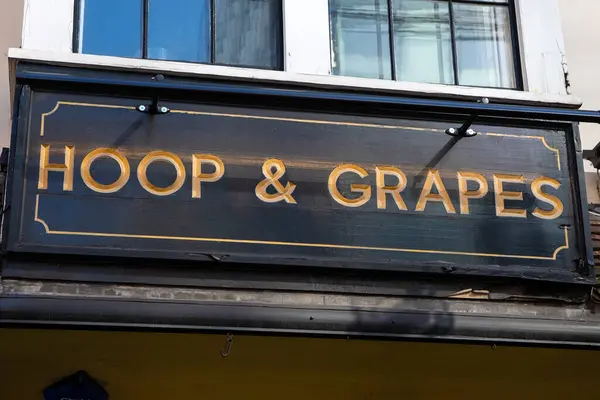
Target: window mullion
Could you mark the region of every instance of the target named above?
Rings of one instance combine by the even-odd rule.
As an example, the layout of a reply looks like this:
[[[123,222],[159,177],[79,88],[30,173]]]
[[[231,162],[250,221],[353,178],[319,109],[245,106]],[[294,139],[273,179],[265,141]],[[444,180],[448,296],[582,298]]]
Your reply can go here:
[[[515,1],[517,0],[511,0],[508,2],[509,12],[509,18],[511,30],[511,40],[513,55],[513,67],[515,72],[515,76],[516,88],[520,90],[524,90],[524,81],[520,48],[521,47],[520,38],[517,21],[517,15]]]
[[[210,63],[215,65],[216,61],[216,0],[210,0]]]
[[[377,41],[378,57],[378,69],[380,79],[384,79],[384,68],[383,64],[384,62],[384,58],[382,52],[383,52],[382,33],[382,18],[380,18],[380,4],[379,0],[375,0],[376,13],[376,24],[375,22],[376,30]],[[389,13],[389,9],[386,1],[386,9]]]
[[[84,0],[76,0],[74,3],[73,33],[72,50],[73,53],[81,53],[81,48],[82,38],[81,38],[83,31],[82,26],[83,16],[83,12],[84,4],[82,4]]]
[[[149,0],[143,0],[143,22],[142,27],[143,25],[142,40],[142,58],[147,60],[148,56],[148,34],[149,12]]]
[[[455,28],[454,13],[452,0],[449,0],[448,3],[449,9],[450,29],[451,41],[452,57],[452,61],[454,76],[454,84],[457,85],[459,84],[458,57],[457,59],[457,48]]]
[[[391,68],[392,80],[397,80],[396,66],[395,49],[394,21],[393,14],[393,0],[387,0],[388,4],[388,23],[390,50]]]

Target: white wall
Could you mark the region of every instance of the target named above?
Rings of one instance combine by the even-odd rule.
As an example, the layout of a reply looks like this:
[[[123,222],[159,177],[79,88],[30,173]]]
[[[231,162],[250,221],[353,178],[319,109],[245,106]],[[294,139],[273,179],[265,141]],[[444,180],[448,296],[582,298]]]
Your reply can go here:
[[[600,0],[560,0],[560,12],[562,20],[565,49],[568,62],[569,79],[571,86],[571,92],[583,100],[583,109],[600,110]],[[585,149],[592,149],[600,140],[600,124],[581,124],[581,130],[582,142]],[[600,198],[597,187],[597,174],[591,163],[586,162],[586,175],[588,200],[593,203],[600,203]]]
[[[284,24],[284,34],[285,70],[305,74],[329,75],[331,71],[328,10],[328,0],[284,0],[283,4]]]
[[[0,14],[0,147],[8,147],[10,136],[11,106],[11,98],[9,82],[9,74],[8,49],[12,47],[19,47],[21,44],[21,32],[22,26],[24,5],[23,0],[6,0],[2,2]]]
[[[49,51],[68,52],[72,52],[73,34],[73,24],[75,0],[24,0],[26,4],[23,20],[22,37],[22,42],[23,48],[35,49]]]
[[[565,53],[564,48],[564,41],[560,21],[559,3],[555,0],[519,0],[518,4],[520,20],[520,31],[521,51],[526,70],[526,89],[532,92],[543,93],[567,94],[564,72]]]

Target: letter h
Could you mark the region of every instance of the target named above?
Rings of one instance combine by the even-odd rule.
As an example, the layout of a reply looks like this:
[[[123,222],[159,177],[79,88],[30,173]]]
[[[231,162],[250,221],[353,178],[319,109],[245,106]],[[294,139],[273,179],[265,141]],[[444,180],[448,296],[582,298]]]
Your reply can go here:
[[[48,172],[50,171],[63,172],[64,176],[63,183],[63,191],[73,191],[73,175],[75,146],[65,146],[65,164],[51,163],[49,162],[50,152],[50,144],[42,144],[40,150],[39,176],[38,185],[38,189],[47,189],[48,185]]]

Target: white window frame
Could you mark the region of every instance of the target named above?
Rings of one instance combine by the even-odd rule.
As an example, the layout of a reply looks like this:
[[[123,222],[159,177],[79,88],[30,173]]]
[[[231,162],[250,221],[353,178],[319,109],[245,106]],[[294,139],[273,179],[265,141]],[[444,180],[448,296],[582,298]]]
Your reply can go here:
[[[331,76],[331,63],[329,13],[329,0],[283,0],[284,71],[271,71],[209,65],[88,55],[73,53],[74,0],[24,0],[25,6],[22,45],[22,50],[11,49],[8,56],[15,59],[36,59],[68,65],[87,65],[127,69],[132,68],[153,71],[173,72],[178,74],[237,78],[281,82],[285,81],[317,86],[403,93],[469,99],[485,97],[495,100],[523,103],[537,103],[577,107],[581,106],[581,101],[568,93],[565,83],[566,62],[564,56],[564,45],[558,4],[559,0],[516,0],[517,20],[525,91],[444,85],[347,77]]]

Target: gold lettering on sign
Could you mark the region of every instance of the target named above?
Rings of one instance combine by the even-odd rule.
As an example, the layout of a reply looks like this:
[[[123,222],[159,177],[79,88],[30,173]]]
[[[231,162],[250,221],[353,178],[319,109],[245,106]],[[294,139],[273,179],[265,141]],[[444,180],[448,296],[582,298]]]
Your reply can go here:
[[[329,193],[334,201],[346,207],[356,208],[368,204],[375,189],[377,209],[386,210],[390,196],[398,210],[407,211],[406,199],[407,175],[399,168],[387,165],[375,165],[375,186],[364,182],[349,184],[350,198],[343,194],[337,186],[343,174],[354,174],[360,179],[368,178],[369,174],[364,168],[356,164],[346,163],[335,167],[329,175],[327,184]],[[505,201],[523,201],[523,191],[506,191],[504,185],[509,184],[529,184],[523,175],[498,173],[493,175],[493,189],[483,174],[465,171],[456,172],[460,211],[462,215],[470,215],[470,201],[484,198],[493,190],[497,217],[527,218],[529,213],[525,208],[506,208]],[[131,169],[128,159],[115,148],[96,148],[83,158],[79,169],[83,183],[94,192],[109,194],[123,189],[130,179]],[[146,154],[137,166],[137,177],[143,189],[156,196],[166,196],[176,193],[184,186],[186,178],[186,169],[180,157],[167,151],[157,150]],[[286,172],[286,167],[280,159],[267,159],[262,165],[263,179],[255,186],[255,193],[258,199],[267,203],[285,202],[296,205],[293,194],[297,186],[290,181],[285,185],[280,182]],[[73,191],[75,145],[64,145],[64,163],[50,163],[51,144],[41,144],[40,151],[38,189],[47,191],[50,172],[61,172],[63,176],[63,191]],[[192,198],[200,199],[202,183],[217,182],[224,177],[225,165],[222,159],[213,154],[192,154]],[[546,209],[536,207],[531,213],[534,217],[547,220],[559,218],[564,212],[563,202],[559,197],[544,191],[545,185],[557,191],[561,188],[561,183],[553,178],[541,176],[531,181],[531,192],[537,202],[546,204]],[[429,202],[441,202],[448,214],[457,214],[456,210],[438,170],[429,169],[415,208],[415,212],[424,212]],[[98,183],[91,174],[92,164],[101,158],[109,158],[119,163],[120,175],[114,182],[107,184]],[[176,176],[175,181],[166,187],[158,187],[149,181],[147,170],[151,164],[159,161],[167,162],[175,168]],[[475,189],[469,191],[469,184]]]
[[[71,145],[65,146],[64,164],[52,163],[49,162],[50,150],[50,144],[42,144],[40,150],[39,176],[38,181],[38,189],[47,189],[48,185],[48,171],[62,172],[64,174],[63,183],[63,191],[73,191],[73,174],[74,164],[75,146]]]
[[[524,177],[521,175],[499,174],[494,174],[493,176],[495,196],[495,200],[496,216],[506,217],[527,218],[526,210],[522,209],[505,209],[505,200],[523,200],[523,192],[505,191],[503,187],[503,183],[524,183]]]
[[[219,158],[213,155],[207,154],[194,154],[192,158],[192,198],[201,198],[201,182],[215,182],[219,180],[223,177],[225,170],[224,162]],[[202,163],[207,164],[211,164],[215,170],[213,173],[202,173]]]
[[[367,203],[371,197],[371,187],[366,184],[350,184],[350,191],[354,193],[362,193],[359,197],[354,199],[350,199],[343,196],[337,187],[337,182],[341,175],[345,173],[352,173],[357,174],[360,178],[364,178],[368,176],[367,171],[358,165],[350,164],[342,164],[334,169],[329,176],[328,183],[328,189],[333,199],[340,204],[347,207],[359,207]]]
[[[128,160],[120,153],[117,150],[108,148],[99,148],[87,154],[83,160],[81,166],[81,173],[82,179],[86,186],[95,192],[104,193],[113,193],[118,191],[126,185],[130,177],[130,166]],[[91,175],[90,169],[93,162],[100,158],[108,158],[112,159],[118,163],[120,170],[120,176],[116,181],[110,184],[102,184],[96,181]]]
[[[380,209],[386,209],[386,195],[390,194],[395,202],[399,210],[407,210],[407,206],[402,198],[400,193],[406,188],[407,182],[406,176],[400,169],[389,166],[376,166],[376,176],[377,198],[377,207]],[[398,182],[396,185],[388,186],[385,185],[385,176],[392,176],[396,178]]]
[[[469,214],[469,199],[481,199],[487,194],[489,189],[487,181],[483,175],[472,172],[461,172],[463,171],[457,173],[458,179],[460,210],[461,214]],[[469,191],[468,188],[468,181],[476,182],[479,186],[477,190]]]
[[[564,207],[560,199],[552,195],[542,192],[542,186],[549,186],[557,190],[561,185],[559,181],[555,179],[546,177],[541,177],[533,180],[531,187],[533,195],[539,200],[552,206],[552,210],[543,210],[538,207],[533,211],[532,215],[541,219],[549,219],[547,220],[555,219],[562,215]]]
[[[137,170],[137,176],[140,183],[143,188],[150,193],[159,196],[167,196],[176,192],[182,187],[185,181],[186,174],[185,167],[180,158],[170,152],[162,151],[154,151],[147,154],[141,161]],[[163,188],[154,185],[147,179],[147,167],[157,161],[164,161],[170,163],[176,169],[177,176],[174,182],[170,185]]]
[[[284,200],[288,203],[292,204],[296,204],[296,200],[291,196],[297,186],[289,181],[285,187],[279,181],[285,173],[286,169],[282,161],[277,159],[268,159],[263,163],[262,172],[266,179],[262,180],[255,188],[255,195],[261,200],[268,203],[274,203]],[[269,186],[272,186],[277,192],[272,194],[266,191]]]
[[[444,185],[438,170],[430,169],[425,182],[416,206],[415,211],[424,211],[428,201],[440,202],[444,205],[446,212],[452,214],[456,213],[455,209],[451,201],[448,193]],[[438,193],[434,193],[430,192],[435,184]]]

